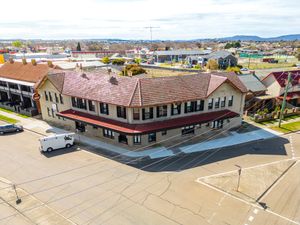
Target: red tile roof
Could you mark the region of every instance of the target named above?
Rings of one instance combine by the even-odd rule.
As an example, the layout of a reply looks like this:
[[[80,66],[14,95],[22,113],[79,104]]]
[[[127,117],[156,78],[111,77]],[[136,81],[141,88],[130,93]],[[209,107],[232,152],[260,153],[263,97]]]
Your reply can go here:
[[[130,124],[93,115],[69,109],[70,110],[63,111],[56,114],[60,116],[69,119],[82,122],[93,125],[114,130],[121,133],[132,134],[148,133],[168,129],[172,129],[186,126],[191,125],[213,121],[218,119],[222,119],[231,118],[239,116],[239,114],[228,110],[219,111],[195,115],[172,119],[141,124]]]
[[[31,63],[24,64],[20,62],[14,62],[12,63],[8,62],[4,64],[4,65],[0,67],[0,77],[5,78],[35,83],[42,79],[45,75],[46,76],[50,69],[48,65],[46,64],[40,64],[34,65]]]
[[[271,73],[264,78],[263,80],[264,80],[268,77],[272,75],[273,75],[275,79],[279,84],[281,87],[285,87],[289,72],[291,73],[291,82],[293,86],[300,84],[300,70],[296,70],[292,71],[284,71],[275,72]]]
[[[62,87],[62,93],[66,95],[117,105],[120,105],[130,107],[142,107],[163,104],[201,99],[204,99],[217,89],[220,85],[226,82],[230,84],[241,92],[246,93],[247,89],[246,88],[234,73],[217,73],[213,74],[209,73],[196,74],[192,75],[151,78],[127,77],[115,75],[113,78],[104,72],[91,73],[87,73],[83,76],[79,73],[71,71],[64,71],[64,80],[52,79],[53,74],[49,74],[48,77],[57,87]],[[114,79],[113,83],[110,79]]]

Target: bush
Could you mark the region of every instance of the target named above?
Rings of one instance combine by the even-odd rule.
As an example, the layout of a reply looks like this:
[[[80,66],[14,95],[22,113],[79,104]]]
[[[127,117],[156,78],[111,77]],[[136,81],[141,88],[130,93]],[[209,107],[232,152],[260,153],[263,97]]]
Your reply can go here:
[[[140,74],[142,74],[146,73],[146,70],[139,66],[140,65],[134,64],[130,64],[132,65],[127,65],[122,71],[122,75],[124,76],[128,76],[128,72],[129,70],[132,74],[132,76]]]
[[[242,74],[240,68],[236,66],[237,67],[229,67],[225,70],[228,72],[235,72],[237,74]]]
[[[102,59],[102,63],[107,64],[111,63],[110,62],[110,61],[109,57],[103,57]]]
[[[112,59],[112,64],[115,65],[124,65],[125,64],[125,60],[123,59],[114,59],[113,61]]]
[[[201,68],[202,67],[198,64],[194,66],[195,69],[199,69],[200,71]]]

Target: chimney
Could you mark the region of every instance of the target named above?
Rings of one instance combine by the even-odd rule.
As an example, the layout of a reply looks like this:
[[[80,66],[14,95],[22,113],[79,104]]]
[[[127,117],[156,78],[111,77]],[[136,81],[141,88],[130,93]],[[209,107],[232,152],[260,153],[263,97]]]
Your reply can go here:
[[[22,62],[24,66],[25,65],[27,64],[26,58],[22,58]]]
[[[132,77],[133,72],[129,70],[128,69],[127,73],[129,77]]]
[[[49,61],[47,62],[49,67],[52,68],[53,68],[53,64],[52,61]]]
[[[107,68],[108,75],[110,75],[112,71],[111,68]]]
[[[14,61],[12,57],[9,57],[9,61],[12,65],[14,62]]]
[[[35,59],[31,59],[31,62],[34,67],[35,65],[36,67],[37,63]]]
[[[82,73],[81,76],[83,78],[87,78],[87,75],[84,73]]]

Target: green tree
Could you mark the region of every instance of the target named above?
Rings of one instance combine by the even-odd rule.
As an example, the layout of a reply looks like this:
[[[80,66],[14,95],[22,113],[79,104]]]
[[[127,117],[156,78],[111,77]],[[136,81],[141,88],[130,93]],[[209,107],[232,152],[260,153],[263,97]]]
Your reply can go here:
[[[139,65],[141,62],[141,58],[136,58],[135,57],[134,62]]]
[[[111,63],[110,62],[110,61],[109,57],[103,57],[102,59],[102,63],[107,64]]]
[[[239,67],[235,66],[237,67],[229,67],[225,70],[228,72],[235,72],[237,74],[242,74],[242,73]]]
[[[300,60],[300,48],[299,47],[296,54],[296,58],[298,59],[299,62]]]
[[[79,41],[76,48],[77,51],[81,51],[81,46]]]
[[[216,70],[220,67],[219,66],[216,60],[210,59],[207,63],[206,68],[212,70]]]
[[[23,43],[20,41],[14,41],[13,43],[12,41],[12,46],[17,47],[15,48],[19,48],[22,47]]]
[[[135,75],[147,73],[145,72],[147,71],[138,65],[136,64],[132,64],[130,65],[126,65],[124,69],[122,71],[122,75],[124,76],[128,76],[130,73],[133,77]]]

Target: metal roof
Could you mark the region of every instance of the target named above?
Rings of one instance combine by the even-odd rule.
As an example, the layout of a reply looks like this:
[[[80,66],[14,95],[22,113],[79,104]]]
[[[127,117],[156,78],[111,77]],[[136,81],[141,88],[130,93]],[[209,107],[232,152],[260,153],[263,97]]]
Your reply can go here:
[[[245,74],[241,75],[238,75],[238,76],[241,81],[246,87],[249,90],[247,91],[255,92],[259,92],[266,91],[267,89],[264,85],[255,75],[251,74]]]
[[[152,54],[160,56],[165,55],[207,55],[211,53],[211,50],[172,50],[168,51],[156,51]]]

